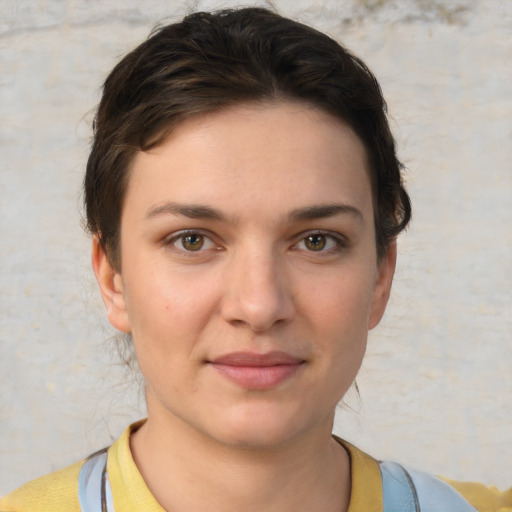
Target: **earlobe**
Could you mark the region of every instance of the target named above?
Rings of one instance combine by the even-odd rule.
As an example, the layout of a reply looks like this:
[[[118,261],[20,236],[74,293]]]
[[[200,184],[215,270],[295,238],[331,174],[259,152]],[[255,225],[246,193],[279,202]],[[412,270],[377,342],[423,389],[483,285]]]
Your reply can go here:
[[[123,284],[121,274],[114,269],[109,261],[104,249],[97,236],[94,236],[92,242],[92,251],[91,256],[93,268],[107,312],[107,316],[111,325],[120,331],[128,334],[131,330],[128,313],[126,307]]]
[[[368,328],[370,330],[377,326],[383,317],[389,298],[395,270],[397,255],[397,245],[395,239],[389,245],[385,254],[380,261],[378,267],[378,271],[373,292],[372,305],[369,317]]]

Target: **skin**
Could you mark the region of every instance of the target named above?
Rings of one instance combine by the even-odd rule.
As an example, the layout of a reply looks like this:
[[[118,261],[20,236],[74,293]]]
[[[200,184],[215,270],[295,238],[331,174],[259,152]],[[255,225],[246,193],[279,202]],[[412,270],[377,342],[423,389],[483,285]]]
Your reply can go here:
[[[392,281],[396,255],[394,242],[378,262],[376,254],[372,196],[365,149],[350,127],[323,112],[303,103],[280,102],[270,104],[244,105],[183,121],[162,145],[150,151],[138,153],[133,162],[121,220],[121,272],[114,270],[96,237],[93,242],[93,265],[112,326],[131,334],[146,385],[148,420],[131,438],[133,456],[152,493],[166,510],[347,511],[350,494],[350,476],[348,454],[330,438],[335,408],[353,382],[365,353],[368,330],[376,326],[384,313]],[[301,361],[290,376],[263,390],[228,379],[211,361],[235,352],[262,354],[279,350]]]

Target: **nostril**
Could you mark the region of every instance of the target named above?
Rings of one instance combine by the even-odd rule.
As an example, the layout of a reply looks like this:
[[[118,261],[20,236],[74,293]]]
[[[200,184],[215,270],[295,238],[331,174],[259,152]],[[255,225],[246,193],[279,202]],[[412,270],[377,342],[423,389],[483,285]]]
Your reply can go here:
[[[234,326],[245,326],[255,332],[263,332],[276,325],[280,325],[289,320],[293,314],[294,308],[286,273],[281,270],[282,261],[273,252],[272,246],[263,251],[260,240],[257,245],[253,245],[238,252],[236,260],[232,260],[230,265],[225,268],[226,274],[224,278],[225,288],[221,306],[222,317]]]

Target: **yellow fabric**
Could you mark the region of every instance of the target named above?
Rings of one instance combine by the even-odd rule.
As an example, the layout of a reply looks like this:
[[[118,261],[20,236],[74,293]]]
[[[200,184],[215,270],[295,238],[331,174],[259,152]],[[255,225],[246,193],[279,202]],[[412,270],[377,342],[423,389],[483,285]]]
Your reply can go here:
[[[41,477],[26,484],[10,494],[0,501],[0,512],[80,512],[77,490],[78,484],[78,476],[83,462],[80,462],[59,471]]]
[[[505,491],[501,491],[493,486],[487,487],[481,483],[465,482],[458,482],[443,478],[447,482],[461,494],[480,512],[508,512],[512,511],[512,487]]]
[[[80,512],[77,492],[78,486],[78,475],[83,461],[67,468],[29,482],[0,501],[0,512]],[[140,422],[128,427],[120,438],[109,450],[107,467],[113,495],[116,512],[165,512],[152,495],[145,483],[132,458],[129,442],[131,432],[139,426]],[[372,458],[347,442],[337,439],[347,450],[350,454],[352,486],[349,512],[382,512],[382,485],[378,463]],[[480,484],[455,482],[446,480],[472,504],[479,512],[512,512],[512,488],[502,493],[493,487],[486,487]]]
[[[142,422],[138,422],[126,430],[118,441],[109,449],[107,467],[109,478],[111,484],[114,503],[114,507],[117,512],[166,512],[157,502],[147,487],[138,469],[133,460],[129,442],[131,431],[139,427]]]
[[[382,512],[383,508],[382,491],[382,483],[380,471],[378,464],[375,460],[368,455],[347,442],[335,437],[335,439],[343,445],[348,452],[350,457],[351,471],[351,494],[348,512]]]

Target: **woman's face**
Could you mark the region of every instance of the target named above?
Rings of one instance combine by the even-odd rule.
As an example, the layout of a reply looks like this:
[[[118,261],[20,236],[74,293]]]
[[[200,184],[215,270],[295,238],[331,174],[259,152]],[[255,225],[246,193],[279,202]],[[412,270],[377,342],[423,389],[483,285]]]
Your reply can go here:
[[[110,266],[97,242],[92,257],[112,325],[124,332],[131,332],[140,366],[146,382],[149,417],[183,426],[229,445],[250,447],[275,445],[318,429],[331,429],[335,407],[355,379],[365,351],[368,330],[378,324],[386,305],[394,267],[394,250],[377,263],[371,187],[363,145],[351,129],[329,115],[305,104],[284,102],[264,105],[245,105],[190,119],[178,126],[164,144],[148,152],[140,152],[133,161],[121,219],[121,274],[117,274]]]

